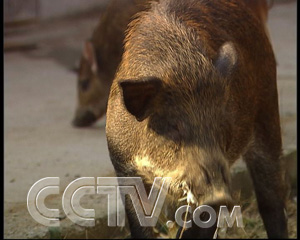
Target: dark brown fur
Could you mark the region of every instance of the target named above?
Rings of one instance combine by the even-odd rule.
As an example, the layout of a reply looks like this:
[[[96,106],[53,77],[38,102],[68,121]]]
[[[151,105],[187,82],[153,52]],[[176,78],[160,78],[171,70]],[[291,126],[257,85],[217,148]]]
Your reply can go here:
[[[246,162],[253,180],[260,212],[269,237],[287,237],[287,227],[284,212],[284,204],[286,193],[285,178],[281,160],[281,139],[276,78],[276,65],[272,47],[261,23],[244,4],[236,0],[193,0],[179,1],[163,0],[159,4],[153,3],[150,11],[140,13],[138,19],[132,22],[127,33],[125,48],[121,64],[112,85],[108,103],[106,132],[111,159],[118,176],[142,176],[146,183],[151,183],[156,176],[164,177],[169,176],[173,179],[170,195],[178,199],[183,181],[188,185],[199,204],[207,203],[216,204],[227,203],[230,187],[229,168],[241,155]],[[137,238],[154,236],[151,229],[140,227],[131,206],[128,201],[126,205],[132,236]],[[185,232],[184,237],[206,237],[212,237],[213,231],[204,232],[193,229]],[[217,191],[222,192],[222,197],[214,198]]]
[[[270,40],[270,36],[269,31],[267,26],[268,14],[269,8],[273,7],[271,2],[270,5],[269,5],[267,0],[243,0],[246,6],[249,7],[254,14],[260,21],[263,25],[266,33]]]
[[[260,21],[261,22],[264,24],[267,22],[268,16],[268,10],[269,8],[267,0],[243,0],[246,5],[247,6],[249,7]]]

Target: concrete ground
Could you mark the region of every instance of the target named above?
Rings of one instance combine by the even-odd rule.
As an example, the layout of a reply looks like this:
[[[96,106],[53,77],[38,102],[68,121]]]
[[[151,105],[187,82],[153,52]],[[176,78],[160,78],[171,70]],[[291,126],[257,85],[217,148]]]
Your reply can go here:
[[[78,62],[81,46],[84,39],[88,38],[97,22],[99,14],[92,13],[78,18],[56,20],[37,26],[29,27],[25,30],[7,31],[5,41],[26,43],[36,45],[36,49],[29,51],[17,51],[4,53],[4,135],[5,139],[4,154],[5,160],[4,193],[5,209],[4,238],[31,238],[48,236],[48,228],[38,224],[31,218],[26,208],[26,199],[28,191],[33,184],[38,180],[45,177],[60,177],[60,186],[61,192],[73,180],[81,176],[95,177],[113,175],[113,170],[108,153],[105,135],[105,118],[100,121],[92,127],[80,129],[73,128],[70,123],[75,110],[76,100],[76,74],[71,70]],[[278,88],[280,100],[280,109],[284,150],[289,151],[296,149],[296,1],[290,1],[284,5],[277,1],[270,11],[268,24],[278,64]],[[53,208],[60,208],[57,198]]]

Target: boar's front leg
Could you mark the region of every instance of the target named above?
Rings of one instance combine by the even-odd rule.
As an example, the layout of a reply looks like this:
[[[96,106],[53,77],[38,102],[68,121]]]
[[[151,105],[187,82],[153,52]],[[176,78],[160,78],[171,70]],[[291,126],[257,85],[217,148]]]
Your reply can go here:
[[[149,238],[151,239],[155,237],[154,234],[153,229],[150,227],[142,227],[137,217],[137,215],[135,209],[129,196],[127,195],[125,198],[125,209],[127,217],[129,224],[131,234],[131,238],[136,239],[145,239]]]
[[[284,211],[287,188],[286,189],[285,172],[281,159],[281,138],[278,112],[276,111],[272,114],[265,109],[259,116],[256,122],[254,142],[253,144],[244,156],[244,159],[250,172],[254,186],[260,214],[262,218],[269,238],[288,238],[287,226],[287,222]]]

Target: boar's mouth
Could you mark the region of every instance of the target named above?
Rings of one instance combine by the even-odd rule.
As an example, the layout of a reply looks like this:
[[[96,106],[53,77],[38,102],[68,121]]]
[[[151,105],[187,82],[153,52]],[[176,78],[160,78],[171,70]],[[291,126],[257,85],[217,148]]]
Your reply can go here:
[[[184,201],[190,206],[194,209],[201,205],[207,205],[213,208],[218,214],[220,206],[226,206],[232,209],[233,205],[233,200],[230,192],[226,185],[222,189],[222,190],[214,188],[211,189],[210,193],[205,196],[200,196],[194,195],[191,189],[187,183],[183,181],[180,185],[180,187],[183,192],[184,197],[178,200],[179,202]],[[176,235],[176,238],[193,238],[197,235],[197,238],[214,238],[214,239],[218,236],[218,232],[217,225],[215,224],[211,227],[207,228],[203,228],[193,227],[189,229],[186,229],[182,227],[178,228]],[[200,215],[203,221],[207,221],[209,219],[209,215],[205,212]],[[187,221],[187,214],[185,217],[185,221]]]

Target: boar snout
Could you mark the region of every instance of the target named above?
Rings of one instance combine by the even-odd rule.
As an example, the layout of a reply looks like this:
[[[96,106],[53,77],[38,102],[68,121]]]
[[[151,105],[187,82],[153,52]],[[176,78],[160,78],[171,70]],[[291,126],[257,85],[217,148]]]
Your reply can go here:
[[[85,127],[90,125],[95,122],[98,118],[97,117],[92,111],[88,110],[77,109],[75,116],[72,122],[72,125],[76,127]]]
[[[198,203],[198,204],[203,205],[207,205],[214,208],[218,209],[220,205],[225,205],[229,207],[231,207],[233,203],[230,184],[229,179],[228,181],[229,176],[225,176],[224,172],[222,171],[218,171],[220,172],[212,172],[208,175],[206,171],[206,187],[204,187],[204,192],[200,187],[194,191],[199,192],[197,195],[199,196]]]
[[[204,202],[200,205],[207,205],[217,210],[219,209],[219,207],[224,205],[228,207],[232,207],[233,205],[233,200],[230,192],[228,186],[225,186],[221,188],[213,188],[211,192],[210,190],[210,194],[206,195],[202,202]]]
[[[231,207],[233,203],[230,174],[229,167],[226,163],[226,159],[220,156],[218,157],[205,154],[205,152],[193,151],[184,155],[189,157],[187,161],[187,164],[184,169],[184,174],[182,175],[180,187],[184,193],[187,193],[187,202],[197,205],[207,205],[214,208],[218,209],[220,205],[225,205]]]

